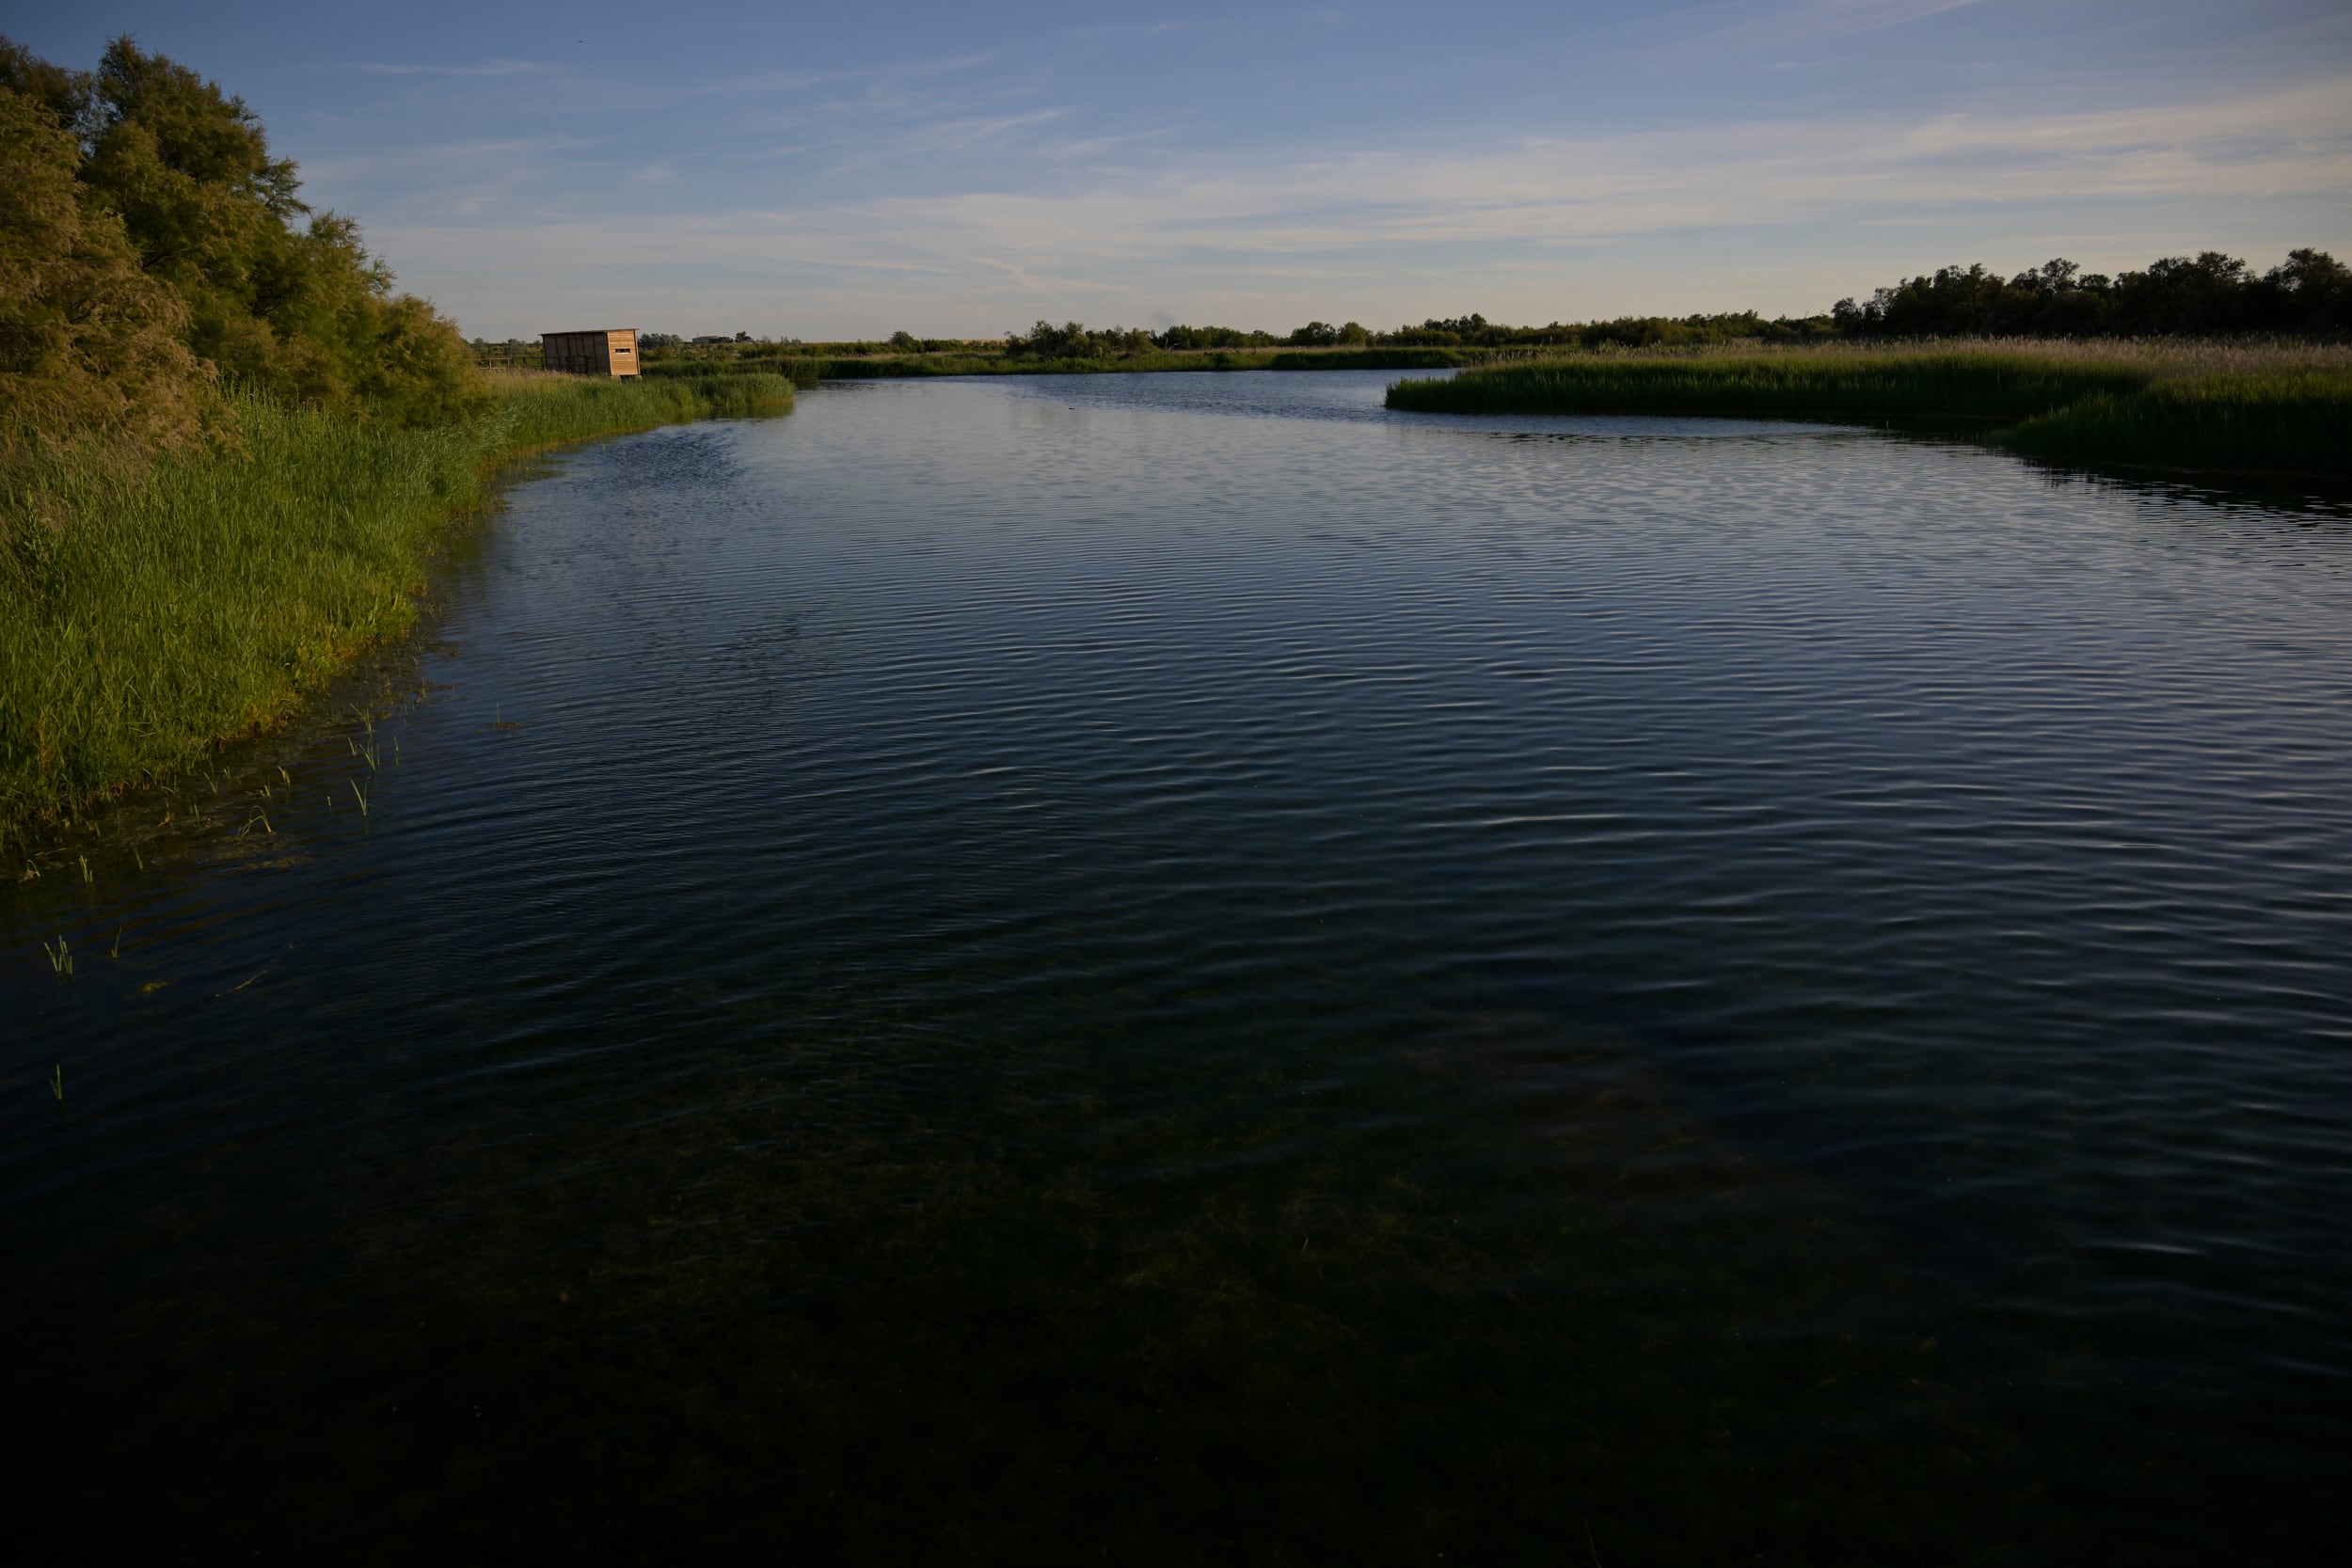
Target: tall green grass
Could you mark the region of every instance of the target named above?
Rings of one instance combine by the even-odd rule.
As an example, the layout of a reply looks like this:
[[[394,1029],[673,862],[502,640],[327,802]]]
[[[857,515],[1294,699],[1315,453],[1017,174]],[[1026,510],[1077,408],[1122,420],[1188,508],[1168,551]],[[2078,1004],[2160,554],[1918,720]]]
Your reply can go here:
[[[2339,474],[2352,472],[2352,349],[2291,345],[2120,342],[1993,342],[1901,348],[1829,345],[1777,349],[1742,345],[1692,352],[1597,353],[1469,370],[1452,379],[1406,381],[1389,388],[1388,407],[1422,412],[1503,414],[1632,413],[1863,420],[1961,419],[1985,421],[1989,439],[2054,461],[2222,470]]]
[[[749,414],[790,407],[791,384],[775,377],[734,377],[722,387],[532,377],[495,378],[488,410],[458,424],[410,431],[243,397],[233,402],[242,445],[230,452],[158,458],[83,445],[16,456],[0,478],[0,835],[39,816],[68,816],[106,792],[186,767],[222,739],[277,723],[361,647],[408,628],[434,540],[452,516],[483,502],[491,472],[501,460],[573,441],[708,415]]]
[[[701,387],[732,383],[745,377],[778,377],[800,388],[816,386],[828,363],[820,358],[799,356],[773,357],[653,361],[644,366],[643,373],[648,384],[687,383]]]
[[[2267,372],[2225,372],[2203,377],[2159,380],[2134,395],[2092,395],[2000,432],[1997,439],[2013,450],[2050,461],[2098,461],[2185,469],[2328,475],[2352,475],[2352,371],[2282,370]]]

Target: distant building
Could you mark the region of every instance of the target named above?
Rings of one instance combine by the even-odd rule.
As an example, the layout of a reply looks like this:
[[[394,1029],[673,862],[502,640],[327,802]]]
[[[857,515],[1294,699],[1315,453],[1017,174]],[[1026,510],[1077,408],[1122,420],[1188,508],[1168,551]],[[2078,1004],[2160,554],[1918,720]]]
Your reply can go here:
[[[633,378],[641,373],[634,328],[542,334],[544,368],[564,373]]]
[[[698,345],[729,343],[735,341],[730,335],[708,335],[696,337],[691,340],[692,343]]]

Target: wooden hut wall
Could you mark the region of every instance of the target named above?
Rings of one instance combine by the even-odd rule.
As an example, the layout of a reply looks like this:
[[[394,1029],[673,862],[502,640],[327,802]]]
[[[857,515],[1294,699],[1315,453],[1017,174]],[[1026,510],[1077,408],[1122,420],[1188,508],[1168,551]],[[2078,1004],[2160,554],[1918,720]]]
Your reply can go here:
[[[596,375],[636,376],[639,372],[634,329],[614,329],[599,331],[563,332],[543,334],[543,363],[548,370],[566,373]]]

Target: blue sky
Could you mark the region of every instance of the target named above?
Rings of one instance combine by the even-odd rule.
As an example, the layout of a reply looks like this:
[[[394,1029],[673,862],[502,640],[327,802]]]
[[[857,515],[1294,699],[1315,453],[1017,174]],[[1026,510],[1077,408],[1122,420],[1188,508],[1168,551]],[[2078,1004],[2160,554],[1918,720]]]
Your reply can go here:
[[[1514,323],[1737,309],[1802,312],[1955,260],[2016,270],[2059,254],[2108,272],[2209,246],[2271,265],[2295,245],[2352,254],[2352,8],[2336,0],[1724,0],[1657,5],[475,5],[0,0],[0,30],[59,63],[84,67],[124,30],[243,95],[302,169],[309,199],[359,218],[373,248],[471,333],[502,336],[586,325],[804,337],[995,334],[1042,317],[1158,326],[1179,320],[1285,329],[1311,318],[1381,325],[1476,310]]]

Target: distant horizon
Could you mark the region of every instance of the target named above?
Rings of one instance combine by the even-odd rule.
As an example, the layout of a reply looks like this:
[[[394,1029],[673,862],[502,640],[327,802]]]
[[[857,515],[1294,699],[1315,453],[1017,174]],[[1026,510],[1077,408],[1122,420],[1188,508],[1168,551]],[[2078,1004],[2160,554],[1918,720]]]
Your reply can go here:
[[[2060,256],[2107,274],[2216,248],[2266,269],[2299,245],[2352,254],[2352,13],[2313,0],[2255,0],[2234,8],[2116,0],[1713,0],[1659,7],[1476,5],[1438,14],[1389,4],[1151,10],[1037,3],[979,9],[915,4],[800,16],[745,5],[457,7],[428,0],[393,11],[325,12],[278,0],[237,0],[202,9],[130,0],[65,8],[0,0],[0,31],[60,65],[83,70],[121,32],[243,96],[301,171],[306,199],[358,220],[372,250],[473,338],[529,338],[580,320],[812,341],[997,337],[1041,319],[1160,329],[1182,322],[1285,332],[1313,318],[1376,328],[1475,311],[1517,325],[1736,312],[1803,317],[1905,277],[1979,261],[2007,276]]]

